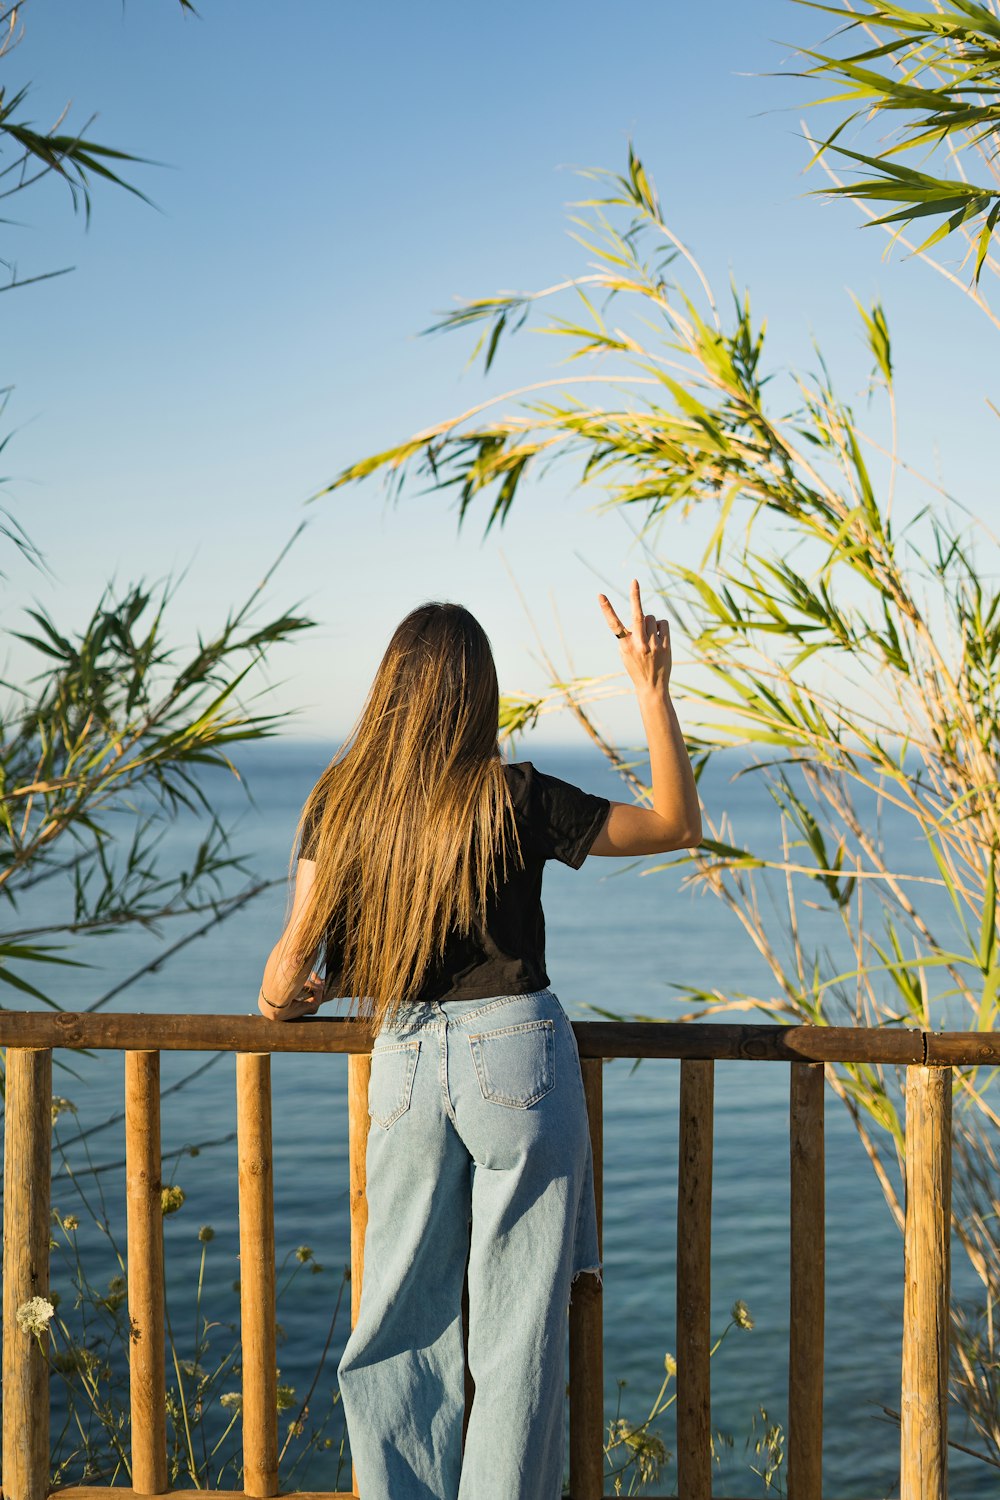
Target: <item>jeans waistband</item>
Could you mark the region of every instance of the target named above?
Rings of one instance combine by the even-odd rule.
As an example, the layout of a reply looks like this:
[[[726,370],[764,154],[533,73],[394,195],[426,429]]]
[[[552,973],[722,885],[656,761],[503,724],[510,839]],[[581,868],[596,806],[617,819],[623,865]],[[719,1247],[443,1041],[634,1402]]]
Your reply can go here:
[[[402,1004],[390,1023],[382,1028],[380,1035],[393,1034],[421,1029],[442,1029],[450,1022],[463,1022],[474,1019],[512,1003],[545,997],[559,1004],[550,988],[534,992],[509,994],[491,997],[479,997],[465,1000],[461,999],[410,1002]]]

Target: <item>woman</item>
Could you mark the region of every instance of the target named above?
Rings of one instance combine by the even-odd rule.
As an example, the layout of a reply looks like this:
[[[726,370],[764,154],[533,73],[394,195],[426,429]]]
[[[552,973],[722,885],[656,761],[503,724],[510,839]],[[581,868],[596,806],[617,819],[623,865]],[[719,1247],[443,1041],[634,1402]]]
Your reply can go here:
[[[702,833],[696,785],[669,694],[671,656],[668,623],[643,613],[639,585],[632,581],[630,630],[602,594],[598,600],[637,692],[650,750],[652,809],[595,796],[523,763],[503,764],[498,750],[498,682],[488,640],[475,619],[459,605],[429,603],[410,612],[393,634],[354,732],[317,783],[303,810],[293,905],[286,929],[266,964],[258,1008],[273,1021],[313,1014],[328,995],[366,997],[357,1008],[375,1029],[369,1100],[365,1277],[359,1315],[338,1370],[361,1500],[556,1500],[561,1492],[565,1338],[571,1282],[581,1272],[600,1273],[590,1141],[576,1040],[545,973],[542,870],[550,857],[577,869],[588,855],[633,856],[698,845]],[[468,1362],[476,1389],[462,1450],[464,1343],[460,1298],[468,1274]],[[326,961],[322,978],[311,969],[320,949]]]

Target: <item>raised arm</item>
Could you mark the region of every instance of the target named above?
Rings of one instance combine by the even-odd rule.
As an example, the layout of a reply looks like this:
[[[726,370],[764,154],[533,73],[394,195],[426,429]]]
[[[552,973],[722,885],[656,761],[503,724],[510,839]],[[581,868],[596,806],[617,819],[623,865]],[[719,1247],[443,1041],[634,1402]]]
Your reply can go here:
[[[637,855],[696,847],[703,836],[697,786],[668,688],[672,661],[668,622],[643,613],[638,580],[631,581],[631,629],[624,626],[605,594],[598,597],[605,620],[618,638],[623,662],[635,688],[649,748],[653,798],[653,809],[613,801],[607,818],[589,851],[591,855],[610,856]]]

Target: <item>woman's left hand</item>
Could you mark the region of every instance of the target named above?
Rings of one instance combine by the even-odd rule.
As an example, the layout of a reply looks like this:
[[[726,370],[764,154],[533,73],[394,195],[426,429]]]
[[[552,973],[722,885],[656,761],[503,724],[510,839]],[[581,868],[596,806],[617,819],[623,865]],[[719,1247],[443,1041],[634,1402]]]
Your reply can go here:
[[[303,991],[299,1000],[302,1005],[310,1008],[302,1010],[304,1014],[314,1014],[325,1000],[325,980],[313,970],[303,985]]]
[[[263,988],[260,994],[258,1007],[268,1019],[278,1021],[290,1021],[306,1016],[314,1015],[325,1000],[325,981],[313,971],[303,983],[299,991],[286,1002],[276,1006],[265,1003]]]

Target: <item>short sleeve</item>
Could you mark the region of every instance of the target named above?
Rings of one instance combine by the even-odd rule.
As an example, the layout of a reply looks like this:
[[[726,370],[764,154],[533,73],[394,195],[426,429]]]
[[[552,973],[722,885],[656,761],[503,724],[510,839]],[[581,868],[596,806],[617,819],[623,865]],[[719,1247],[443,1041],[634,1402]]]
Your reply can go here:
[[[528,839],[533,850],[542,859],[555,859],[575,869],[581,866],[606,819],[611,805],[608,798],[589,793],[571,783],[539,771],[529,761],[508,765],[513,799],[518,815],[519,832]]]

